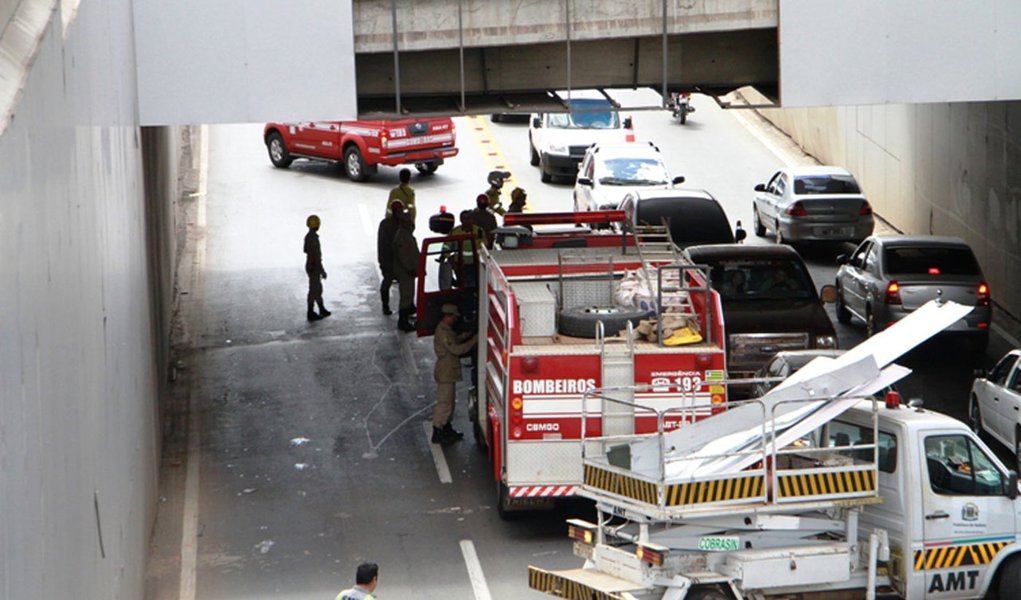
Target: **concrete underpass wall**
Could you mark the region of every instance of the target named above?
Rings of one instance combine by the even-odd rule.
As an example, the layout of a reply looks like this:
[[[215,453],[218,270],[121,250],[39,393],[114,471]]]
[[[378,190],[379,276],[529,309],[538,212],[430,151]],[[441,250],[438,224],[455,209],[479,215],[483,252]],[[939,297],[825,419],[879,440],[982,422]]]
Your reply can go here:
[[[878,213],[904,233],[927,233],[958,236],[969,242],[975,251],[991,287],[994,301],[1017,319],[1021,313],[1021,225],[1021,102],[972,103],[868,106],[759,110],[762,114],[822,162],[845,166],[855,173]],[[741,90],[753,102],[765,101],[747,90]]]
[[[90,0],[81,4],[64,40],[59,10],[54,11],[28,75],[12,121],[0,138],[0,598],[11,600],[62,598],[135,600],[142,597],[147,544],[154,514],[159,456],[160,363],[165,363],[173,245],[172,231],[177,131],[138,129],[130,0]]]

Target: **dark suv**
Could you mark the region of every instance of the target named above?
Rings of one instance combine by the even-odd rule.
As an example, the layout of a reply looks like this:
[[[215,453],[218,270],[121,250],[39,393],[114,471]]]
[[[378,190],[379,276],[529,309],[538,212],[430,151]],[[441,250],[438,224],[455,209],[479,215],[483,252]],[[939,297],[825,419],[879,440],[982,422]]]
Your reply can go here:
[[[764,245],[720,244],[688,247],[685,252],[692,262],[711,267],[712,286],[721,294],[727,340],[728,371],[731,377],[752,375],[779,351],[811,349],[834,349],[837,344],[836,333],[804,263],[797,251],[786,245]],[[827,302],[834,301],[836,290],[831,286],[824,286],[822,292]]]

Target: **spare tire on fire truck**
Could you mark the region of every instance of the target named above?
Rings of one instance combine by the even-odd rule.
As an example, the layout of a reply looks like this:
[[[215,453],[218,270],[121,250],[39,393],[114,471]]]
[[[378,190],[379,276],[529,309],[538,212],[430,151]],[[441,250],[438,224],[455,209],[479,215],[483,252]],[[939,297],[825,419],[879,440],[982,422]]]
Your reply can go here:
[[[637,325],[640,320],[647,318],[650,314],[648,310],[635,307],[605,306],[583,306],[564,309],[559,315],[559,333],[569,336],[592,339],[596,338],[596,325],[599,320],[603,322],[605,336],[614,336],[626,328],[628,322]]]

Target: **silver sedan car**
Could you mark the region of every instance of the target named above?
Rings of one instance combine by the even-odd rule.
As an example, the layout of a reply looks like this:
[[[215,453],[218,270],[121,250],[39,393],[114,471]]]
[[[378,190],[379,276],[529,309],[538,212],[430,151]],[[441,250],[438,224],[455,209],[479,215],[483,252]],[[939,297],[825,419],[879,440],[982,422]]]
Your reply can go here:
[[[844,168],[829,166],[812,166],[787,168],[776,172],[768,183],[755,185],[756,194],[753,203],[753,221],[756,235],[763,237],[771,230],[777,243],[808,241],[860,241],[873,232],[874,220],[872,209],[852,174]]]
[[[957,332],[970,335],[977,350],[984,350],[988,342],[992,315],[989,288],[971,248],[962,240],[950,237],[892,235],[888,236],[872,236],[863,241],[849,257],[842,255],[837,259],[841,265],[836,276],[838,321],[848,323],[854,315],[864,321],[869,336],[891,325],[930,300],[940,298],[975,308],[964,318],[947,328],[947,332]]]

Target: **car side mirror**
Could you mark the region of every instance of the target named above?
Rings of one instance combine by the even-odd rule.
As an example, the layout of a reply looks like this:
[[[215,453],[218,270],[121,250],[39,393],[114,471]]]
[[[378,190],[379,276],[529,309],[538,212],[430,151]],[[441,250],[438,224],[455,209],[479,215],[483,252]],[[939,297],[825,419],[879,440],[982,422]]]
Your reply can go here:
[[[758,184],[754,187],[754,191],[760,192],[764,192],[766,189],[765,184]]]
[[[737,221],[734,236],[736,243],[741,243],[747,238],[747,234],[746,230],[742,226],[741,221]]]
[[[845,254],[841,254],[836,257],[836,261],[838,265],[842,265],[847,264],[848,260],[848,256]]]
[[[627,129],[633,129],[633,122],[631,117],[626,117],[623,122],[624,128]]]
[[[828,284],[823,286],[820,290],[820,296],[821,300],[825,303],[832,303],[836,302],[838,293],[836,287]]]
[[[1006,495],[1011,500],[1015,500],[1018,496],[1018,473],[1014,470],[1008,471]]]
[[[577,184],[583,186],[594,187],[593,179],[586,177],[577,177]]]
[[[541,117],[532,117],[532,124],[533,128],[541,128],[542,126],[542,122]]]
[[[672,184],[680,184],[685,182],[685,177],[683,176],[677,176],[672,179]]]

